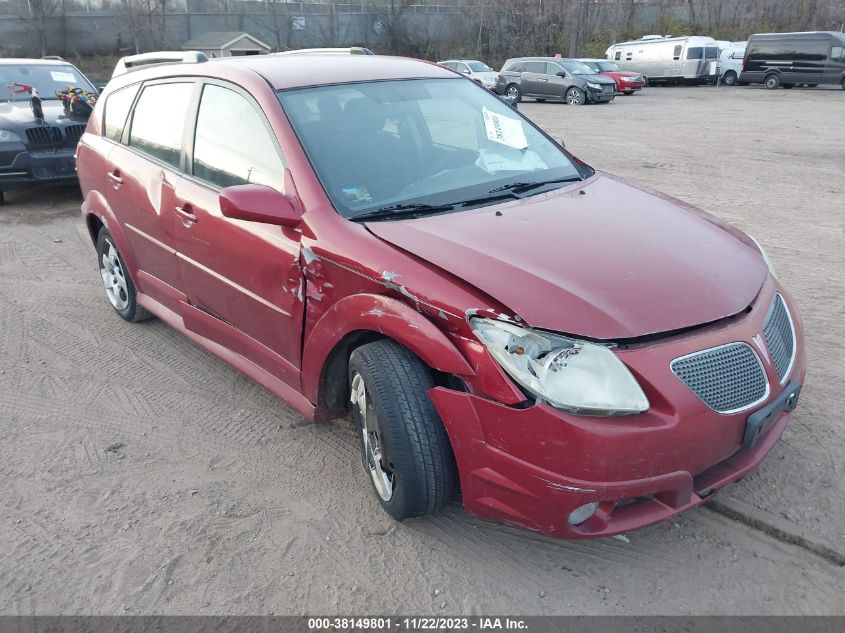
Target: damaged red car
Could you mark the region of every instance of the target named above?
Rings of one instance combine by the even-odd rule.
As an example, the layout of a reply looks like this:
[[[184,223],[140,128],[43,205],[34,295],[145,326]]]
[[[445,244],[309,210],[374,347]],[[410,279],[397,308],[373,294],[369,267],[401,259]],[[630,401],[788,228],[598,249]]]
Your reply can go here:
[[[761,246],[742,232],[678,200],[593,169],[488,91],[438,66],[418,61],[376,56],[240,57],[135,70],[113,80],[97,104],[78,149],[78,171],[84,195],[83,210],[109,303],[128,322],[156,316],[283,399],[311,421],[353,414],[367,479],[380,505],[397,520],[434,513],[458,493],[468,511],[551,535],[572,538],[607,536],[655,523],[698,504],[757,466],[781,435],[797,402],[805,374],[802,326],[794,301],[778,281]]]

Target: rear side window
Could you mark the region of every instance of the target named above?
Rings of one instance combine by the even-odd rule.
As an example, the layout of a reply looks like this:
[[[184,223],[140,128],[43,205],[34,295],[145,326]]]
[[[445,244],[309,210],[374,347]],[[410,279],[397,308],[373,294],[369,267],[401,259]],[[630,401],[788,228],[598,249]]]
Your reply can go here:
[[[266,185],[281,191],[283,187],[284,165],[262,116],[250,102],[235,91],[215,85],[206,85],[203,90],[197,120],[193,156],[193,175],[212,184],[222,187],[251,183]]]
[[[673,54],[673,59],[675,60],[679,60],[681,55],[682,49],[682,45],[677,45],[674,47]]]
[[[621,51],[617,50],[615,53],[615,55],[614,59],[617,60],[621,60]]]
[[[526,72],[544,74],[545,72],[545,62],[533,61],[531,62],[526,62]]]
[[[168,83],[145,86],[134,109],[130,134],[129,145],[138,149],[175,167],[179,166],[185,120],[194,86],[194,83]]]
[[[704,51],[703,47],[691,47],[687,49],[686,59],[702,59],[703,57]]]
[[[133,102],[140,86],[141,85],[137,84],[116,91],[110,94],[106,100],[104,113],[105,125],[105,136],[116,142],[120,142],[127,119]]]

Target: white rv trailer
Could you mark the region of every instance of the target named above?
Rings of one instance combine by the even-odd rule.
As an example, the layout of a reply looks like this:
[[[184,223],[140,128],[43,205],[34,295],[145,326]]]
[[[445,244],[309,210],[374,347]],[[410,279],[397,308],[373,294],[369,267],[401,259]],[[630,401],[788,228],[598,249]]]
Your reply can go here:
[[[699,36],[682,36],[678,37],[649,35],[640,39],[611,45],[606,52],[606,58],[613,61],[624,70],[638,72],[645,76],[650,84],[661,83],[698,83],[715,79],[719,54],[719,48],[714,38]]]

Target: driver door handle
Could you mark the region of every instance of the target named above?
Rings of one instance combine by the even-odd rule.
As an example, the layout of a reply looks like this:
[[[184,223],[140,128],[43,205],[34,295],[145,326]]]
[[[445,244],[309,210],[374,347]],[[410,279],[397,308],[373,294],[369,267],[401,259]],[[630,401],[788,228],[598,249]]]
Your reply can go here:
[[[192,208],[190,204],[186,204],[183,206],[176,206],[175,209],[176,214],[182,221],[185,226],[189,226],[197,222],[198,218],[194,213]]]
[[[112,182],[113,187],[116,189],[123,183],[123,181],[120,170],[115,169],[107,174],[107,176]]]

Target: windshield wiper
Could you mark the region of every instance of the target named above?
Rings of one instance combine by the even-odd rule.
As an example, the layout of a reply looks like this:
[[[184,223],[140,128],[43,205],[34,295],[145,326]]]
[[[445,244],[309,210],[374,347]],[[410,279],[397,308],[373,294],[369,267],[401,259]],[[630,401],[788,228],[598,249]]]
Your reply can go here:
[[[578,182],[583,179],[578,176],[568,176],[570,177],[540,181],[522,181],[511,183],[494,189],[489,193],[508,191],[518,195],[545,185],[572,182]]]
[[[512,192],[495,190],[482,196],[439,205],[431,205],[423,203],[402,203],[388,206],[359,214],[348,219],[353,221],[368,220],[411,219],[431,214],[451,211],[461,208],[476,206],[516,197]]]

